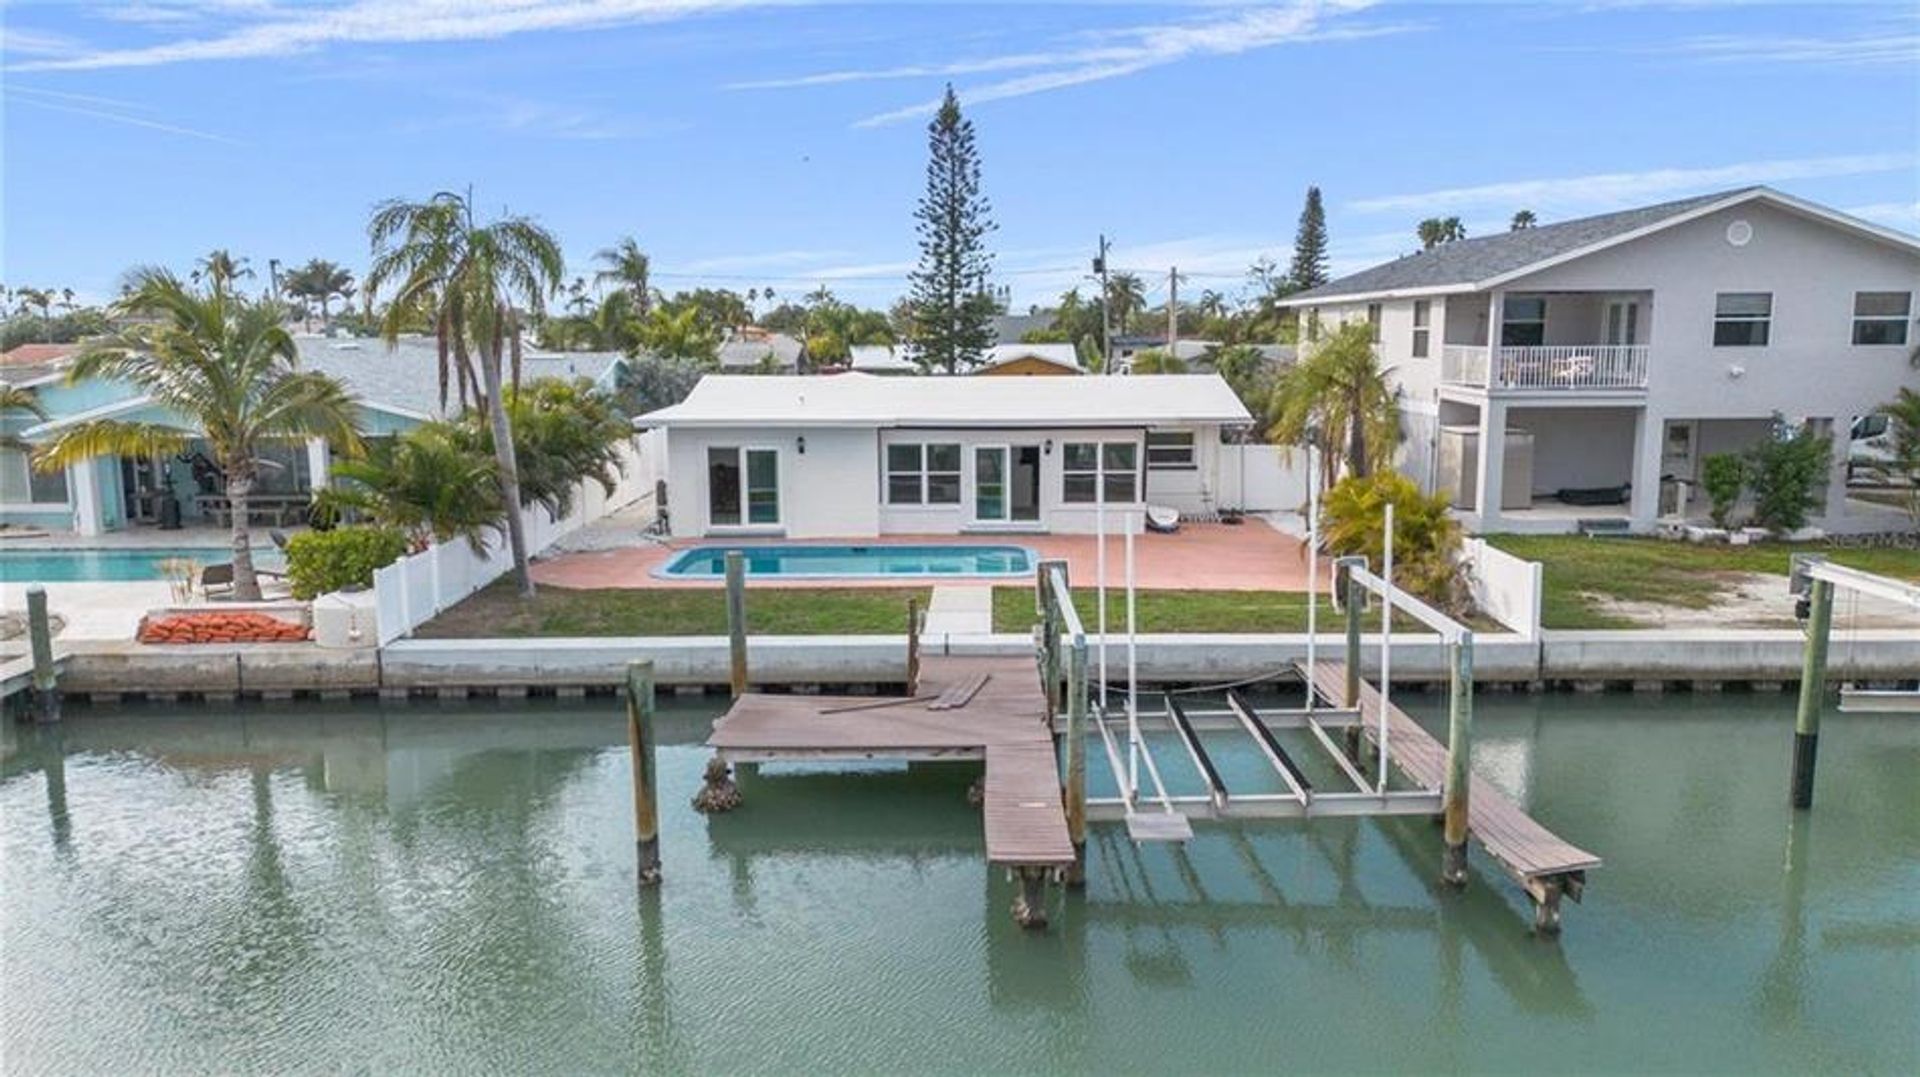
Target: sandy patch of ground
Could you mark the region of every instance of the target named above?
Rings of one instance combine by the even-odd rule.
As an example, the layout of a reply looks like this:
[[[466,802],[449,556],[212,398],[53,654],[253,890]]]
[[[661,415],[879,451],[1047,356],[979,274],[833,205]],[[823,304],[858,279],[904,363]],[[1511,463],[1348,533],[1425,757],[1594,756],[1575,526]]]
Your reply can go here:
[[[1598,611],[1632,620],[1647,628],[1690,629],[1794,628],[1794,601],[1782,576],[1762,573],[1724,573],[1727,587],[1711,606],[1700,609],[1649,602],[1624,601],[1601,595],[1585,595]],[[1834,606],[1834,631],[1920,627],[1920,613],[1872,596],[1837,593]]]

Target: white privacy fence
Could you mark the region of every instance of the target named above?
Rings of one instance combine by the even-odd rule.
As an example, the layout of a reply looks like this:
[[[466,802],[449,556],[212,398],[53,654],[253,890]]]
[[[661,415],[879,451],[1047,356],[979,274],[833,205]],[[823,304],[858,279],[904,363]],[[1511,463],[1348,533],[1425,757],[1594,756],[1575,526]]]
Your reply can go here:
[[[435,545],[374,572],[373,592],[379,644],[383,646],[412,632],[415,628],[509,572],[514,564],[505,537],[493,537],[478,554],[464,541]],[[580,483],[569,515],[555,519],[540,505],[521,510],[530,555],[543,552],[556,541],[591,522],[654,496],[655,482],[665,468],[665,444],[663,431],[648,431],[620,447],[622,472],[611,495],[595,482]]]
[[[1502,551],[1480,538],[1468,538],[1463,545],[1463,559],[1469,568],[1473,598],[1477,607],[1513,631],[1528,639],[1537,638],[1540,629],[1543,588],[1543,569],[1540,563],[1525,560]]]
[[[1294,511],[1302,509],[1307,499],[1306,451],[1270,444],[1247,443],[1220,445],[1219,488],[1213,497],[1216,504],[1249,512]]]

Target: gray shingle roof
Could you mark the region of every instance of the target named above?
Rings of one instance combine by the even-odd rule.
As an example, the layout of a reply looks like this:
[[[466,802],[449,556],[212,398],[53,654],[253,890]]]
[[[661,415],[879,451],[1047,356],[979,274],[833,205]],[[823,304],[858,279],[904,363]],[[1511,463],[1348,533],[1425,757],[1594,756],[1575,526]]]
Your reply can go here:
[[[1288,305],[1353,295],[1413,290],[1477,283],[1619,236],[1685,213],[1759,188],[1749,187],[1502,233],[1459,240],[1360,271],[1287,298]]]
[[[333,375],[351,387],[365,402],[432,416],[442,415],[439,398],[436,344],[430,338],[403,338],[391,349],[380,339],[301,337],[296,338],[302,367]],[[598,382],[621,356],[611,352],[574,352],[560,353],[523,352],[522,375],[526,381],[541,377],[584,378]],[[457,397],[448,402],[457,410]]]

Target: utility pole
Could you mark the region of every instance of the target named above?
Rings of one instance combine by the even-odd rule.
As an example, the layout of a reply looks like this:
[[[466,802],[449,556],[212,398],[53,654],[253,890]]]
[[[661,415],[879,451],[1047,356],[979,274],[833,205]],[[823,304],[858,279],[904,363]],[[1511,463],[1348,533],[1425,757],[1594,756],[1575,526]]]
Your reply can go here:
[[[1169,360],[1176,358],[1177,333],[1177,290],[1179,277],[1177,267],[1169,267],[1169,295],[1167,313],[1167,351]]]
[[[1102,358],[1102,375],[1112,373],[1111,335],[1109,309],[1108,253],[1110,244],[1102,233],[1098,241],[1098,252],[1091,266],[1100,283],[1100,303],[1102,315],[1101,352]]]

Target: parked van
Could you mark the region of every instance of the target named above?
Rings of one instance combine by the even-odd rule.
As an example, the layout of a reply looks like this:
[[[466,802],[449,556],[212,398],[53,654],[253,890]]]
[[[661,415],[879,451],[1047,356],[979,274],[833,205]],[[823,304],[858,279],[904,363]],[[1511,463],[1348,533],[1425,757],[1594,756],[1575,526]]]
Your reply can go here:
[[[1865,472],[1870,477],[1880,477],[1894,459],[1894,426],[1887,415],[1876,413],[1855,418],[1851,426],[1847,476],[1849,482],[1853,482],[1860,473]]]

